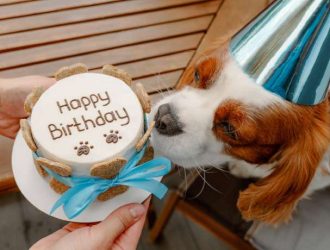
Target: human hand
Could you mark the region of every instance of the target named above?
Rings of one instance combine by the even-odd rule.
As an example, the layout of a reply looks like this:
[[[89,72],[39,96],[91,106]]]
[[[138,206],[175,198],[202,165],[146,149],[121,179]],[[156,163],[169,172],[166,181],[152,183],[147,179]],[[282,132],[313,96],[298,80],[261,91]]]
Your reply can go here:
[[[71,250],[91,250],[95,249],[100,250],[106,249],[119,250],[125,249],[126,250],[131,250],[136,249],[143,227],[146,217],[146,212],[150,202],[150,197],[143,205],[139,204],[132,204],[121,207],[112,213],[103,221],[97,224],[90,224],[70,223],[54,233],[42,239],[32,246],[30,250],[41,250],[45,249],[54,250],[60,250],[64,249]]]
[[[22,77],[10,79],[0,79],[0,134],[10,138],[15,138],[16,134],[19,129],[19,120],[26,117],[27,115],[24,110],[24,101],[28,94],[32,92],[35,88],[39,87],[43,87],[45,89],[52,85],[55,81],[54,79],[41,76],[25,76],[27,77]]]

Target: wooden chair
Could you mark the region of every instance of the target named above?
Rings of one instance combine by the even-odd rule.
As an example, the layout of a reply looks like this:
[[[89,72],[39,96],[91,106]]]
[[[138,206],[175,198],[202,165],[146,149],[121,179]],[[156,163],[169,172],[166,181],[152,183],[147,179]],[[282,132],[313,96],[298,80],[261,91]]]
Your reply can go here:
[[[236,178],[225,172],[217,170],[213,170],[201,177],[196,171],[191,172],[183,182],[177,188],[170,191],[165,201],[161,211],[150,231],[150,238],[152,242],[156,242],[160,237],[169,220],[174,211],[179,211],[185,216],[204,227],[220,239],[225,242],[234,249],[254,249],[244,238],[245,234],[252,224],[242,220],[241,216],[236,206],[239,191],[245,188],[253,180],[240,179]],[[208,184],[204,183],[206,178]]]

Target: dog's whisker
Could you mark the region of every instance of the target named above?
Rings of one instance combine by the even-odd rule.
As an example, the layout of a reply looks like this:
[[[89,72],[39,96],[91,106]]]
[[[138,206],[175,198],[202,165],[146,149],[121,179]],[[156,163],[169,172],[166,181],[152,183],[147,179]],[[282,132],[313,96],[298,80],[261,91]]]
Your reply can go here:
[[[204,169],[203,168],[202,166],[198,166],[197,169],[198,169],[203,171],[203,172],[204,176],[204,177],[200,175],[203,180],[205,183],[207,185],[213,190],[220,194],[222,194],[222,192],[218,190],[209,183],[206,179],[206,172],[202,170]],[[198,172],[199,174],[199,171],[197,170]]]
[[[184,194],[181,194],[185,197],[186,197],[186,193],[188,189],[188,185],[187,178],[186,170],[187,169],[183,168],[184,172],[183,170],[184,174],[185,184],[185,190]]]
[[[203,187],[202,185],[201,190],[194,196],[189,198],[191,199],[195,199],[201,195],[205,187],[205,181],[203,181]],[[196,171],[199,176],[203,179],[203,178],[199,172],[197,168],[192,169],[195,171]]]

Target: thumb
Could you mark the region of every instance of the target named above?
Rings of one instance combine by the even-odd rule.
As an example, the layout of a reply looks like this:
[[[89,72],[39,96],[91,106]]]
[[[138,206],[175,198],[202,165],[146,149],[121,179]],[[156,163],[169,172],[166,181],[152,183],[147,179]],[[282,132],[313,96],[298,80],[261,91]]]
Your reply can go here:
[[[146,213],[146,209],[143,205],[139,204],[131,204],[120,208],[116,210],[108,216],[105,220],[91,228],[92,232],[91,231],[92,235],[96,238],[96,242],[103,244],[101,245],[111,246],[114,241],[127,229],[142,217]]]

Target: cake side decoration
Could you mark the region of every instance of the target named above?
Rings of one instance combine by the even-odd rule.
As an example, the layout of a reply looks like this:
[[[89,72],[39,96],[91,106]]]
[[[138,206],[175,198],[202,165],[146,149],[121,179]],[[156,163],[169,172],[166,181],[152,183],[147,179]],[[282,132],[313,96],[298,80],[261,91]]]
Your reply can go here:
[[[62,69],[55,73],[57,83],[45,92],[41,89],[36,89],[27,97],[24,107],[30,118],[21,120],[21,127],[23,136],[33,155],[35,166],[40,176],[49,181],[49,186],[61,196],[53,207],[51,213],[62,206],[67,218],[71,219],[77,216],[95,200],[106,201],[126,191],[129,187],[133,187],[145,190],[161,198],[165,195],[167,188],[154,178],[161,177],[170,171],[171,164],[168,159],[161,157],[153,158],[153,150],[149,147],[148,142],[154,122],[148,127],[146,115],[152,109],[150,100],[141,83],[131,87],[132,79],[126,72],[111,65],[104,65],[102,74],[90,73],[84,64],[76,64]]]

